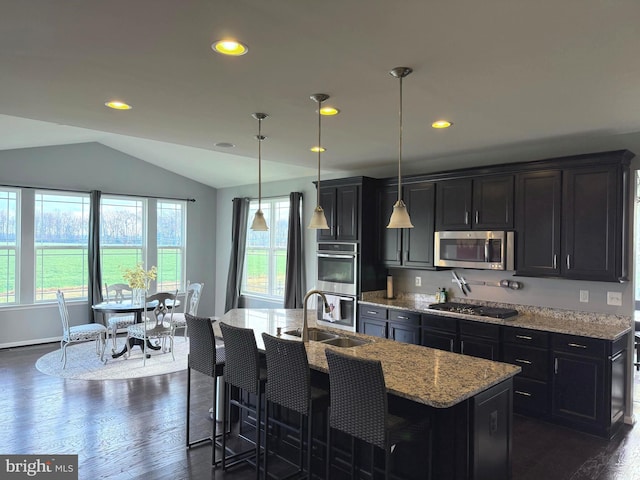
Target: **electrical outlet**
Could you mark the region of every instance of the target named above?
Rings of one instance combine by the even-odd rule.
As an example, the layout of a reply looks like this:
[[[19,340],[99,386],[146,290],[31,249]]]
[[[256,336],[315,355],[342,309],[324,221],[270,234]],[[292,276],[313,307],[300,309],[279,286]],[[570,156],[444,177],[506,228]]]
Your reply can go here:
[[[415,286],[420,287],[421,285],[421,278],[420,276],[416,276],[415,279]]]
[[[587,290],[580,290],[579,297],[580,302],[584,303],[588,303],[589,301],[589,291]]]
[[[620,306],[622,305],[622,293],[620,292],[607,292],[607,305]]]

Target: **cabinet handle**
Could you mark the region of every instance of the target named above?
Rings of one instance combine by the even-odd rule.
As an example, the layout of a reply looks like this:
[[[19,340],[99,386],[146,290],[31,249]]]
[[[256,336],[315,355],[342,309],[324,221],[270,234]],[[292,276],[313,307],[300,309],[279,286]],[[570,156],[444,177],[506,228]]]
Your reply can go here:
[[[367,314],[373,315],[377,315],[380,313],[376,311],[367,311]]]
[[[570,254],[567,254],[566,261],[566,265],[568,270],[571,269],[570,258]]]
[[[515,390],[515,392],[516,394],[528,397],[530,397],[533,395],[530,393],[517,390]]]
[[[577,348],[585,349],[588,347],[585,345],[573,343],[568,343],[567,345],[570,347]]]
[[[557,374],[558,372],[558,361],[557,356],[554,360],[554,373]]]
[[[532,363],[532,362],[527,360],[521,359],[515,359],[516,362],[521,363],[528,365],[531,365]]]
[[[337,235],[335,236],[340,237],[341,233],[340,229],[340,225],[339,225],[336,227]]]
[[[477,209],[475,212],[475,223],[478,224],[479,222],[479,212]]]
[[[526,340],[531,340],[534,339],[530,336],[524,335],[518,335],[520,334],[516,335],[516,338]]]
[[[622,352],[619,352],[611,358],[611,362],[613,363],[617,361],[622,356],[624,352],[620,351]]]
[[[469,211],[465,211],[464,222],[465,225],[468,225],[469,221]]]
[[[557,254],[554,254],[553,257],[553,269],[557,269]]]
[[[410,318],[406,316],[398,315],[397,317],[398,319],[407,320]]]
[[[464,341],[461,340],[460,342],[461,350],[461,354],[464,354]]]
[[[452,339],[450,339],[450,352],[453,352],[454,350],[454,340]]]

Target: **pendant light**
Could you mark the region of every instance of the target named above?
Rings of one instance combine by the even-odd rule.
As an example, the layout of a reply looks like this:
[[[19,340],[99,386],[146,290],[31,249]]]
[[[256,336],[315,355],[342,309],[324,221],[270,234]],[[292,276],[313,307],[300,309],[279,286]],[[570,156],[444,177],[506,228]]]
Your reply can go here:
[[[328,99],[329,95],[320,93],[309,96],[312,100],[318,103],[318,142],[317,146],[318,160],[318,170],[317,193],[317,204],[308,227],[310,229],[329,229],[324,211],[320,205],[320,169],[321,153],[323,149],[321,145],[321,114],[322,102]]]
[[[398,201],[394,204],[392,214],[387,228],[414,228],[409,216],[406,206],[401,197],[402,190],[401,181],[402,140],[402,133],[403,121],[402,108],[403,104],[402,97],[402,86],[403,78],[411,73],[413,69],[406,67],[396,67],[389,72],[391,75],[400,80],[399,125],[399,143],[398,166]]]
[[[261,143],[266,137],[261,134],[261,126],[262,120],[266,119],[268,115],[264,113],[253,113],[252,117],[258,120],[258,135],[255,137],[258,141],[258,167],[259,179],[258,177],[259,201],[258,210],[256,211],[254,219],[250,228],[255,231],[268,231],[268,227],[265,220],[264,215],[261,209]]]

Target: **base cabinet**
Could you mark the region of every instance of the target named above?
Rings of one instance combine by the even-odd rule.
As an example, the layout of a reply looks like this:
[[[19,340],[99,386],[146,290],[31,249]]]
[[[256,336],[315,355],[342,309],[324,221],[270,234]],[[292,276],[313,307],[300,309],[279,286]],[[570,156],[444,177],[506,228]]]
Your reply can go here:
[[[624,414],[624,396],[626,377],[626,336],[614,342],[596,339],[557,334],[552,334],[553,374],[552,419],[561,424],[599,435],[609,437]]]
[[[500,328],[498,325],[486,324],[479,322],[459,320],[460,342],[460,353],[463,354],[495,361],[500,360]]]

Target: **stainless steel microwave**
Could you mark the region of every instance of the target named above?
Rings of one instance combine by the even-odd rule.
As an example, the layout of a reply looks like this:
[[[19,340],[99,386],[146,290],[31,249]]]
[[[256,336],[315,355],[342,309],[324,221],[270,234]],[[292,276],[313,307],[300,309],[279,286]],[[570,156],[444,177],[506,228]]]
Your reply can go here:
[[[435,265],[439,267],[483,269],[498,270],[514,270],[514,232],[498,231],[440,231],[435,233],[434,252]]]

